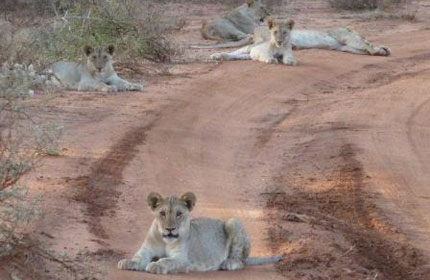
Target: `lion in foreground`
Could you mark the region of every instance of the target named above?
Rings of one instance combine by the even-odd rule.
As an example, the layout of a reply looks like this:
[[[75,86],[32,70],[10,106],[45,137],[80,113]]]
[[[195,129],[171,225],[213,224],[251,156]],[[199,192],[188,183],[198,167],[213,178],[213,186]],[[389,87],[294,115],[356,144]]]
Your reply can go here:
[[[291,39],[291,35],[294,24],[294,20],[284,21],[275,21],[271,19],[268,21],[269,37],[261,35],[259,30],[262,28],[257,28],[255,34],[260,34],[255,43],[230,53],[220,53],[211,55],[211,59],[218,60],[254,60],[272,64],[276,63],[280,63],[288,65],[296,65],[296,61],[293,57]]]
[[[113,67],[113,56],[115,48],[112,44],[104,48],[102,47],[96,47],[86,46],[84,49],[84,63],[80,63],[65,61],[59,61],[51,65],[50,73],[55,77],[54,83],[55,85],[69,90],[86,91],[101,91],[106,92],[129,91],[143,91],[143,85],[132,83],[120,78],[115,71]]]
[[[281,260],[281,256],[248,258],[250,251],[250,242],[246,232],[240,220],[233,218],[225,222],[220,220],[204,217],[191,219],[190,214],[196,203],[196,197],[192,192],[187,192],[180,197],[172,196],[164,198],[159,193],[150,193],[147,199],[148,204],[155,217],[144,242],[142,246],[132,258],[119,261],[118,269],[145,271],[152,273],[161,274],[196,271],[235,270],[243,269],[245,265],[259,265],[276,263]]]

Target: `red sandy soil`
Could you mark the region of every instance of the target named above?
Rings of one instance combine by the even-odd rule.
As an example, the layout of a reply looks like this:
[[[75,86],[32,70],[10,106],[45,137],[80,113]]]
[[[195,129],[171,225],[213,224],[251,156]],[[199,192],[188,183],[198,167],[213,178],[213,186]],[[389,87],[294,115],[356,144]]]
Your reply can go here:
[[[299,63],[296,68],[252,62],[226,62],[219,64],[190,64],[173,67],[171,76],[146,79],[148,85],[143,93],[100,94],[70,92],[56,99],[49,117],[62,119],[66,128],[60,157],[47,157],[41,167],[27,177],[33,194],[43,194],[44,217],[34,232],[58,253],[65,253],[83,266],[78,279],[166,279],[142,272],[117,271],[116,264],[119,259],[131,255],[139,248],[153,217],[145,202],[147,194],[154,190],[166,195],[193,191],[199,198],[193,215],[226,219],[234,215],[242,219],[252,239],[252,255],[284,255],[284,261],[276,266],[254,267],[235,272],[216,272],[169,276],[176,279],[350,279],[430,280],[428,261],[430,253],[430,51],[429,7],[422,2],[418,21],[386,20],[369,21],[343,16],[317,1],[304,1],[288,8],[296,17],[299,28],[351,25],[371,40],[391,47],[393,55],[389,57],[372,57],[320,50],[295,51]],[[198,42],[198,21],[220,10],[218,6],[209,5],[211,13],[198,13],[176,37],[192,43]],[[52,279],[68,279],[64,272],[49,269],[44,273]],[[195,11],[197,5],[181,4],[180,8]],[[203,56],[211,51],[191,51]]]

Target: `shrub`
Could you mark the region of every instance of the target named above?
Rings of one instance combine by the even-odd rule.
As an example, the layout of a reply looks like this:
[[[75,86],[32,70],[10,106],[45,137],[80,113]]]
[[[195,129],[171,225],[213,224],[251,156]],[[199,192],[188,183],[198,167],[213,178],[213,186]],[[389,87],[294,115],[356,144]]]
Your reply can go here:
[[[399,6],[402,4],[406,4],[413,1],[414,0],[329,0],[332,7],[349,10],[379,9],[382,10],[387,8]]]
[[[170,62],[171,56],[175,55],[174,49],[163,34],[174,27],[162,21],[161,12],[156,10],[151,3],[134,0],[96,0],[92,1],[58,1],[55,13],[64,12],[61,16],[62,23],[58,22],[42,34],[40,42],[40,48],[45,51],[44,56],[50,61],[61,58],[74,59],[81,56],[83,47],[87,44],[100,45],[115,44],[118,51],[124,53],[127,57],[132,59],[143,58],[158,62]]]
[[[34,168],[39,159],[41,154],[58,152],[58,139],[61,133],[61,127],[56,123],[48,123],[30,113],[37,105],[44,106],[44,101],[40,104],[30,99],[33,94],[32,86],[34,85],[34,72],[31,67],[27,67],[20,65],[9,65],[5,64],[0,73],[0,201],[0,263],[21,263],[33,253],[49,255],[36,244],[28,235],[31,222],[38,214],[37,207],[37,200],[30,199],[27,195],[27,187],[19,183],[22,176]],[[26,263],[26,267],[21,269],[26,270],[31,267],[31,263]]]
[[[86,44],[97,45],[115,44],[117,52],[120,58],[136,61],[143,58],[156,62],[170,62],[172,57],[177,54],[176,49],[166,37],[171,30],[184,27],[185,21],[173,18],[163,17],[164,12],[150,1],[128,0],[94,0],[90,1],[76,0],[20,0],[16,7],[10,4],[8,0],[0,6],[5,8],[4,13],[5,20],[0,19],[0,37],[4,40],[0,40],[0,63],[11,61],[28,64],[33,64],[39,69],[43,69],[51,63],[61,59],[75,60],[81,57],[83,48]],[[37,9],[35,3],[39,4]]]
[[[330,0],[330,2],[331,6],[339,9],[354,10],[370,9],[374,9],[378,8],[381,4],[383,0]]]

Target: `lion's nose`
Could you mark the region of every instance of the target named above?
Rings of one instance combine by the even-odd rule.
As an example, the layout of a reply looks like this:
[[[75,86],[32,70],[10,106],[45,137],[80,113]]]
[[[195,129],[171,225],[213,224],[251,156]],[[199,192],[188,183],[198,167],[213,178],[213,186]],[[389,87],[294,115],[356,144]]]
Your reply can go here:
[[[98,67],[97,69],[101,72],[102,71],[102,67]]]
[[[170,232],[175,230],[175,227],[170,227],[168,228],[165,229]]]

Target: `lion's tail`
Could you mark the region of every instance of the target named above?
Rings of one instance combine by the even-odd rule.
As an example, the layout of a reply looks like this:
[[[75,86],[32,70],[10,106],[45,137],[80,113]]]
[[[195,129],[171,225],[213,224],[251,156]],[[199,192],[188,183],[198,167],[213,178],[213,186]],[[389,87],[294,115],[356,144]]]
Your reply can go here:
[[[249,257],[245,260],[245,264],[251,266],[257,265],[261,265],[274,264],[279,262],[283,259],[282,258],[281,256],[271,256],[267,257]]]

